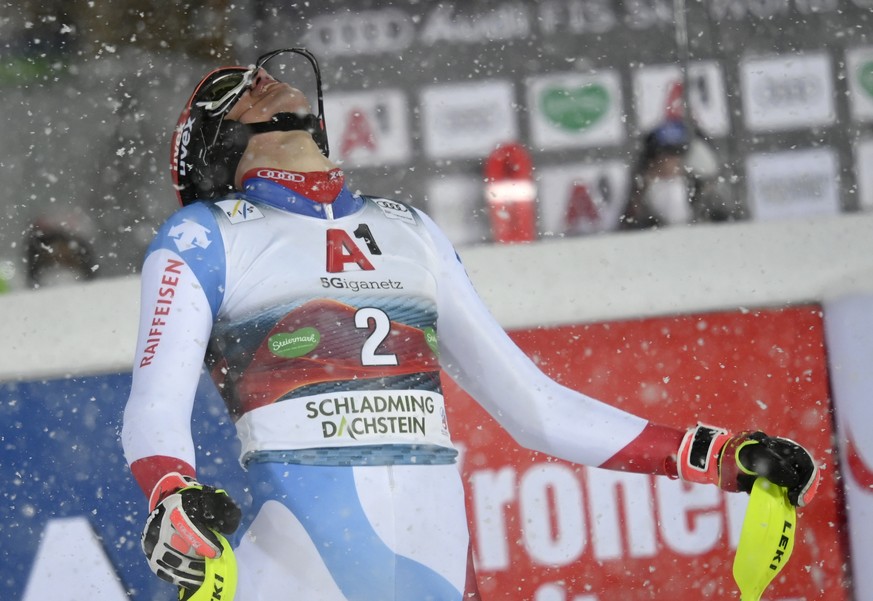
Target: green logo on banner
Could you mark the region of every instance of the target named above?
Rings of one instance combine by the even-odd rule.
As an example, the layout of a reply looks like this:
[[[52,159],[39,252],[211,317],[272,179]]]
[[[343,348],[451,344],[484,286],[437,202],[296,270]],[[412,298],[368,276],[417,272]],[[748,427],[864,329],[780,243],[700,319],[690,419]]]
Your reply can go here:
[[[873,59],[861,65],[858,70],[858,79],[863,89],[873,98]]]
[[[604,86],[597,84],[589,84],[578,88],[552,87],[545,90],[541,96],[543,111],[545,115],[551,122],[564,129],[572,131],[579,131],[590,127],[602,118],[608,111],[610,100],[609,92]]]
[[[271,336],[268,341],[269,349],[273,355],[285,358],[295,358],[305,355],[317,347],[320,341],[320,334],[315,328],[309,327],[305,327],[291,333],[281,333]]]
[[[437,335],[435,329],[431,327],[427,327],[422,330],[424,334],[426,342],[435,355],[439,357],[438,342]]]

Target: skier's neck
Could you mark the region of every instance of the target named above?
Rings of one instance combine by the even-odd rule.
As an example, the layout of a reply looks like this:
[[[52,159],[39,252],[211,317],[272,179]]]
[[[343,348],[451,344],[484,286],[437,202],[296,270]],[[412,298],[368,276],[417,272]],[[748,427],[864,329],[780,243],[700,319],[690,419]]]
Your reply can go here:
[[[254,169],[272,168],[291,172],[306,173],[322,171],[327,172],[338,167],[321,153],[320,149],[308,133],[299,131],[291,132],[271,132],[254,136],[249,142],[236,171],[236,181],[238,188],[242,182],[242,176]]]

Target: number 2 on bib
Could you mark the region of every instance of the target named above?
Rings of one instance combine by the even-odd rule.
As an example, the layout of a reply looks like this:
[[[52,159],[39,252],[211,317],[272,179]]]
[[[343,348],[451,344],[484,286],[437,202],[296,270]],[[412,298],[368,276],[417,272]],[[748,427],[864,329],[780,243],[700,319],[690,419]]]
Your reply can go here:
[[[399,364],[396,354],[380,354],[376,352],[378,348],[390,334],[391,322],[387,314],[382,310],[371,307],[366,307],[358,310],[355,314],[355,326],[359,329],[370,329],[370,320],[374,322],[374,328],[361,348],[361,363],[365,366],[394,366]]]

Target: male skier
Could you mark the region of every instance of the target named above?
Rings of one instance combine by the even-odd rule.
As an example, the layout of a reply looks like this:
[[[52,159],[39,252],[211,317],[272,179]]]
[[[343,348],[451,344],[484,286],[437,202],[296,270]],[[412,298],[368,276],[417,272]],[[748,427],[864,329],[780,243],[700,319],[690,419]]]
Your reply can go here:
[[[795,442],[753,431],[736,433],[701,425],[686,430],[653,423],[551,381],[514,344],[488,312],[469,281],[449,241],[423,212],[397,201],[350,192],[341,170],[329,160],[318,64],[308,51],[298,48],[265,53],[254,66],[217,68],[199,83],[183,111],[172,144],[172,173],[182,208],[166,221],[148,250],[142,270],[142,307],[131,394],[125,410],[122,441],[133,475],[149,498],[150,511],[142,542],[150,567],[160,578],[194,591],[204,579],[204,559],[221,553],[215,532],[231,534],[240,523],[240,511],[225,492],[198,483],[190,421],[196,388],[204,361],[235,423],[253,500],[252,509],[234,543],[239,573],[236,601],[291,599],[399,601],[478,599],[461,481],[440,386],[440,369],[448,373],[523,446],[580,464],[660,475],[746,492],[759,475],[788,488],[792,503],[803,506],[815,494],[820,474],[810,454]],[[315,72],[318,92],[317,114],[301,92],[266,72],[270,60],[289,53],[307,58]]]

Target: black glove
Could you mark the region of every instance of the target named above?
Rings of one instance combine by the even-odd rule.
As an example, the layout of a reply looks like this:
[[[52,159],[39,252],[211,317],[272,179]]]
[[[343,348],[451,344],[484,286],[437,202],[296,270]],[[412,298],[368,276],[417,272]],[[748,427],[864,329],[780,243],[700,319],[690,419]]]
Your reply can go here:
[[[679,476],[684,480],[694,482],[715,483],[724,490],[734,492],[741,491],[750,492],[756,478],[761,477],[787,489],[789,501],[796,506],[806,506],[816,494],[820,481],[820,472],[811,455],[804,447],[786,438],[771,437],[762,432],[744,432],[734,435],[722,429],[698,424],[687,433],[680,446],[678,461]]]
[[[203,583],[205,576],[205,558],[215,558],[221,555],[221,545],[214,531],[231,535],[237,528],[241,518],[241,510],[224,490],[202,485],[191,478],[170,472],[156,486],[150,500],[151,512],[147,519],[141,542],[151,570],[160,578],[181,587],[196,589]]]

